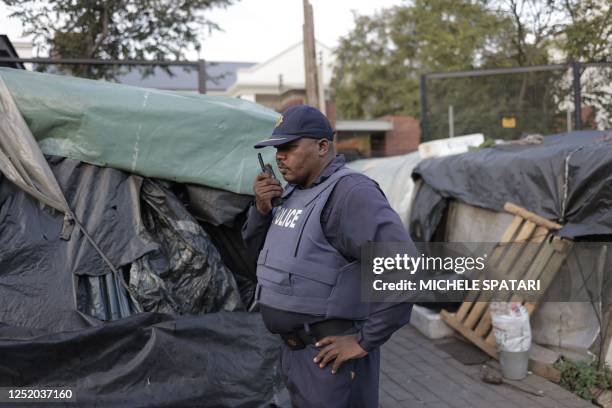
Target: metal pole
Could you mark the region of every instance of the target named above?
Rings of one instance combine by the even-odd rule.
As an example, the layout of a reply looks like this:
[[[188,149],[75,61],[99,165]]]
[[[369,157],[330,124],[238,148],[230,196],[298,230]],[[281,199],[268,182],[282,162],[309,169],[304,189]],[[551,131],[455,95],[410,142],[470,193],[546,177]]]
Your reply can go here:
[[[566,112],[567,131],[568,133],[572,131],[571,114],[571,110],[570,112],[569,106]]]
[[[205,60],[201,59],[199,60],[198,61],[198,91],[201,95],[206,93],[206,67]]]
[[[326,114],[326,108],[325,89],[324,84],[323,69],[324,65],[322,52],[320,50],[319,55],[319,64],[317,65],[318,81],[318,94],[319,104],[318,109],[324,114]]]
[[[580,63],[576,61],[572,61],[573,77],[574,99],[574,129],[578,130],[582,129],[581,116],[581,95],[580,72]]]
[[[428,128],[427,99],[427,91],[426,87],[427,75],[423,73],[420,77],[420,93],[421,113],[420,117],[421,133],[421,142],[425,142],[429,140]]]
[[[567,69],[567,65],[558,64],[556,65],[542,65],[522,67],[507,68],[485,69],[453,72],[437,73],[427,73],[428,77],[433,79],[469,77],[508,74],[530,72],[536,72],[556,70],[563,69]]]
[[[453,106],[451,105],[449,105],[449,110],[448,108],[449,116],[449,138],[455,137],[454,136],[454,115]]]

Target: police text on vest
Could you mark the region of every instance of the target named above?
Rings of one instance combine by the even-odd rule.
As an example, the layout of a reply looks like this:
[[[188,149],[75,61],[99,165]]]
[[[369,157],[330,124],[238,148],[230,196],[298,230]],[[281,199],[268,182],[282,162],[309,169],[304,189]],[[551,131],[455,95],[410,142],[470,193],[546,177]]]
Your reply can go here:
[[[280,208],[273,219],[273,223],[278,226],[288,228],[295,228],[297,222],[302,211],[301,209]]]

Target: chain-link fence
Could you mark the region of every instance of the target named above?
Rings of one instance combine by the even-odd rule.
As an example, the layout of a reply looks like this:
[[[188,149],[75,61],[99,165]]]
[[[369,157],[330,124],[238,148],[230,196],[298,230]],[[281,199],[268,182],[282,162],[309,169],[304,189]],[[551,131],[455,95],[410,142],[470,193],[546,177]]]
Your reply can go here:
[[[572,64],[427,74],[421,77],[422,135],[423,141],[476,133],[482,133],[486,138],[503,139],[517,139],[528,134],[552,134],[577,129],[612,129],[612,63],[574,63]]]

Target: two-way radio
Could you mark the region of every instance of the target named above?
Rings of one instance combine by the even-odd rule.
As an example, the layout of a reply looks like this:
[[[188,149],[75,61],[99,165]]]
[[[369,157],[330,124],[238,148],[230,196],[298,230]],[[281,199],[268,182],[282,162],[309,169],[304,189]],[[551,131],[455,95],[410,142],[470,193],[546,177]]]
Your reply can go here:
[[[261,168],[262,172],[269,174],[273,179],[277,180],[277,179],[273,170],[272,166],[269,164],[264,164],[264,162],[261,153],[258,153],[258,158]],[[283,203],[283,199],[280,197],[274,197],[271,202],[274,207],[279,206]]]

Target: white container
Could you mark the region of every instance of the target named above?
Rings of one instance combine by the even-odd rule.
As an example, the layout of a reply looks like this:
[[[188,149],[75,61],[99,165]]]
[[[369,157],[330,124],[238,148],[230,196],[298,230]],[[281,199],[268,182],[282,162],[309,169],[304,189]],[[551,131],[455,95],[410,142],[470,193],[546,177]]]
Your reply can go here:
[[[527,375],[528,369],[529,351],[517,352],[500,351],[500,364],[503,377],[510,380],[523,380]]]
[[[451,138],[442,139],[421,143],[418,148],[419,154],[422,160],[423,159],[434,157],[440,157],[455,154],[466,153],[469,149],[469,147],[475,147],[481,145],[484,141],[484,135],[479,133],[480,134],[474,134],[459,136]]]

